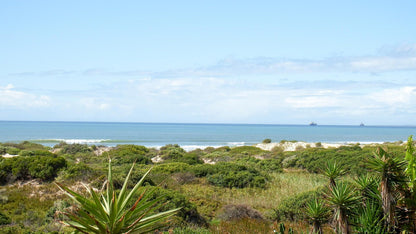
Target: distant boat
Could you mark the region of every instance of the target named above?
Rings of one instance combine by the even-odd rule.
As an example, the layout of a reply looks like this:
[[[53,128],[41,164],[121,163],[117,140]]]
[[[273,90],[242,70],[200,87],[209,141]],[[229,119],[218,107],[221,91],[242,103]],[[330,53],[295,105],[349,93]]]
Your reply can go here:
[[[358,126],[362,126],[361,127],[366,125],[363,124],[365,123],[362,123]]]
[[[312,122],[308,125],[311,126],[317,126],[317,123],[313,122]]]

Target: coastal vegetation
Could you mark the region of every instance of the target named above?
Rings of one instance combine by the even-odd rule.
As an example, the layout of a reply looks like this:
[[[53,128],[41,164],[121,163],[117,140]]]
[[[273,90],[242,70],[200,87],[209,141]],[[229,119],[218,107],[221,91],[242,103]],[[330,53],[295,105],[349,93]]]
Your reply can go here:
[[[389,233],[415,230],[416,164],[413,139],[409,138],[407,145],[399,143],[388,143],[380,145],[349,145],[336,148],[324,148],[321,143],[313,147],[302,147],[293,152],[277,147],[267,151],[253,146],[206,148],[187,152],[178,145],[167,145],[158,149],[134,145],[120,145],[112,148],[90,145],[61,143],[51,148],[30,142],[14,143],[0,143],[0,154],[9,156],[0,158],[0,233],[68,233],[72,232],[71,222],[79,216],[88,218],[94,211],[80,211],[80,201],[94,201],[96,194],[103,192],[105,200],[95,205],[111,203],[113,193],[118,199],[131,192],[131,200],[124,203],[130,208],[138,201],[144,204],[157,204],[146,215],[169,214],[176,213],[155,232],[168,233],[273,233],[273,230],[279,233],[335,233]],[[66,195],[60,188],[76,197],[75,201]]]

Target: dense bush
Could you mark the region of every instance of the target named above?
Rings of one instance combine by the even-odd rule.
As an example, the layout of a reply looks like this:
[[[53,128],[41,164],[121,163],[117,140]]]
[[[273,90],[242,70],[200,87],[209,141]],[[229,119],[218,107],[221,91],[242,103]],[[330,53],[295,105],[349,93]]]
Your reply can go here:
[[[174,161],[181,162],[183,162],[192,165],[198,164],[202,164],[205,162],[199,158],[201,157],[197,153],[191,152],[193,153],[187,153],[180,158]]]
[[[152,173],[165,173],[170,174],[179,172],[183,172],[188,171],[188,170],[191,166],[189,164],[180,162],[173,162],[169,163],[166,163],[157,165],[153,168]]]
[[[80,163],[76,164],[72,164],[68,165],[65,169],[61,171],[61,173],[60,177],[62,177],[62,179],[69,180],[86,180],[91,178],[92,176],[97,175],[97,172],[93,169],[81,161]]]
[[[232,187],[238,188],[251,187],[264,187],[266,183],[265,177],[258,175],[256,175],[248,171],[229,171],[231,172],[222,173],[218,173],[207,177],[208,180],[211,184],[223,187],[233,188]]]
[[[282,160],[280,159],[265,159],[263,160],[259,160],[259,162],[257,164],[258,168],[260,171],[269,172],[283,172],[282,164]]]
[[[6,153],[11,155],[15,155],[19,154],[20,150],[20,149],[13,147],[6,147]]]
[[[222,162],[214,165],[214,169],[215,173],[207,176],[207,180],[212,184],[218,186],[231,188],[233,187],[237,188],[252,187],[265,187],[266,182],[266,178],[260,172],[253,168],[238,164],[234,163]]]
[[[363,149],[360,146],[357,145],[353,146],[345,146],[334,149],[312,148],[297,152],[295,157],[292,157],[288,166],[292,166],[306,169],[310,172],[319,173],[323,165],[330,161],[337,161],[344,168],[349,172],[355,174],[365,174],[367,171],[365,167],[365,161],[373,154],[373,150]]]
[[[288,221],[295,222],[302,221],[306,219],[305,208],[307,203],[311,201],[317,197],[323,192],[320,191],[310,191],[304,192],[299,194],[295,196],[290,197],[282,201],[274,211],[271,218],[278,221]]]
[[[88,153],[92,152],[92,150],[88,145],[84,144],[77,144],[79,143],[73,144],[68,144],[64,142],[61,143],[55,146],[55,148],[61,148],[61,151],[59,151],[63,154],[69,154],[74,155],[78,153]]]
[[[235,204],[231,204],[223,207],[223,208],[218,216],[220,219],[228,221],[247,218],[254,219],[263,220],[263,215],[262,217],[261,213],[247,205],[241,204],[233,205]]]
[[[17,179],[18,180],[24,180],[38,178],[42,180],[47,181],[51,180],[57,176],[58,171],[66,166],[66,160],[61,157],[38,156],[34,156],[26,157],[21,156],[17,157],[5,159],[0,162],[0,183],[12,182]]]
[[[112,161],[114,165],[118,165],[127,163],[130,164],[134,162],[138,164],[149,164],[151,163],[151,159],[147,156],[145,155],[150,151],[145,146],[135,145],[118,145],[118,146],[108,152],[108,153],[112,159]]]
[[[131,168],[131,164],[127,165],[127,163],[124,167],[124,164],[121,168],[113,167],[113,179],[114,187],[117,189],[121,189],[125,180],[125,175],[129,172]],[[130,176],[130,180],[127,183],[127,187],[131,189],[138,183],[143,176],[149,169],[148,167],[143,167],[143,165],[136,165]],[[156,184],[153,180],[153,179],[150,175],[154,175],[153,170],[150,174],[149,176],[145,177],[143,184],[146,185],[156,185]]]
[[[183,221],[204,226],[207,225],[205,220],[198,212],[195,205],[187,200],[185,196],[178,192],[171,190],[167,189],[163,189],[159,187],[152,187],[155,191],[150,199],[162,198],[161,202],[166,204],[159,208],[159,211],[164,211],[172,209],[181,207],[181,208],[177,215],[181,220],[178,222],[183,222]]]
[[[215,165],[209,164],[198,164],[200,165],[195,165],[190,168],[190,171],[195,174],[196,177],[205,177],[205,176],[214,174],[218,171]]]
[[[210,153],[208,153],[202,157],[218,162],[221,161],[225,162],[227,161],[231,161],[232,159],[232,154],[227,151],[214,151]]]
[[[4,225],[9,224],[11,223],[11,219],[3,213],[0,211],[0,225]]]
[[[0,155],[2,155],[6,154],[7,150],[7,147],[4,146],[0,144]]]
[[[48,156],[53,157],[54,155],[53,153],[47,150],[22,150],[19,152],[19,156]]]
[[[49,148],[44,146],[40,144],[34,143],[28,141],[24,141],[20,143],[3,143],[4,146],[9,147],[17,148],[21,150],[48,150]]]
[[[173,145],[170,144],[165,146],[161,147],[159,154],[161,158],[165,160],[165,161],[178,162],[183,162],[191,165],[196,164],[202,164],[203,162],[200,158],[203,152],[199,150],[200,151],[195,151],[187,153],[187,152],[178,145],[177,144]]]
[[[249,156],[260,155],[265,153],[269,153],[270,152],[266,151],[254,146],[239,146],[241,147],[236,147],[232,148],[229,152],[232,154],[239,155],[244,155]]]
[[[271,139],[267,138],[268,139],[264,139],[262,142],[262,143],[267,144],[267,143],[271,143],[273,141]]]

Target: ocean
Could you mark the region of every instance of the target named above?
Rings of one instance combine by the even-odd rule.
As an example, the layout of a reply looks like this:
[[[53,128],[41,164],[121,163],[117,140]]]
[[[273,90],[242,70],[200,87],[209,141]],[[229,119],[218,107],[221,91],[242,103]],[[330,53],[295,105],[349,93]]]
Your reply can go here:
[[[406,141],[409,135],[416,135],[416,126],[339,126],[319,125],[315,126],[303,125],[231,124],[194,124],[172,123],[131,123],[109,122],[58,122],[14,121],[0,121],[0,142],[20,142],[26,140],[48,146],[52,146],[61,142],[114,146],[120,144],[132,144],[143,145],[147,147],[158,147],[168,144],[178,144],[187,150],[198,148],[225,146],[239,146],[256,144],[269,137],[274,143],[283,140],[292,140],[308,142],[343,143],[376,143],[402,141]]]

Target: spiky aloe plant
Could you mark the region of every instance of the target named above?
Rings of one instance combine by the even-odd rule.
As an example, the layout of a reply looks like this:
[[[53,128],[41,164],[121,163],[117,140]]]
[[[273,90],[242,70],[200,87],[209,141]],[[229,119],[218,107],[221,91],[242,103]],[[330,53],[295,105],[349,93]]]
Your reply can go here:
[[[109,233],[113,234],[122,233],[142,233],[151,231],[157,229],[161,221],[175,214],[180,208],[158,213],[155,211],[161,206],[160,202],[163,197],[152,200],[147,199],[154,191],[144,190],[136,201],[133,200],[134,195],[137,193],[145,178],[150,173],[150,168],[129,193],[127,190],[127,184],[134,167],[134,163],[132,166],[119,193],[117,195],[113,185],[111,160],[109,160],[108,174],[108,178],[104,185],[106,188],[106,193],[100,196],[90,187],[86,187],[90,195],[89,198],[75,192],[61,184],[57,183],[58,187],[61,189],[79,205],[79,208],[73,213],[66,212],[64,213],[70,220],[62,222],[82,233]]]
[[[407,163],[407,168],[406,166],[405,172],[408,181],[406,190],[404,194],[404,198],[402,200],[407,208],[408,215],[407,215],[410,226],[410,232],[416,232],[416,158],[414,144],[412,135],[408,137],[406,146],[406,150],[405,159]]]
[[[335,187],[336,183],[335,180],[339,177],[345,174],[346,171],[344,170],[342,166],[335,162],[331,163],[332,162],[327,162],[326,167],[322,170],[322,174],[327,177],[330,181],[330,188],[331,188]]]
[[[380,204],[372,201],[368,201],[365,205],[359,207],[357,211],[357,215],[355,218],[355,227],[356,225],[355,232],[358,233],[371,233],[382,234],[387,233],[386,227],[383,222],[384,220],[383,211]]]
[[[337,185],[330,189],[326,195],[329,205],[333,208],[334,212],[334,220],[336,224],[336,228],[338,232],[345,234],[350,233],[350,229],[349,224],[348,217],[353,214],[353,211],[357,204],[360,198],[356,193],[352,186],[346,184],[342,182],[335,184]]]
[[[406,181],[404,173],[405,163],[403,160],[394,157],[381,147],[378,147],[377,151],[374,153],[373,157],[368,160],[368,167],[379,175],[380,179],[380,189],[382,204],[383,211],[386,218],[386,222],[388,226],[388,231],[392,230],[396,224],[395,210],[395,206],[397,202],[397,196],[394,194],[398,194],[398,190]]]
[[[326,206],[319,200],[315,198],[315,199],[308,202],[306,208],[306,213],[311,224],[312,224],[311,229],[311,233],[316,234],[322,234],[322,224],[328,221],[328,220],[330,213],[330,209]]]
[[[363,202],[362,200],[364,207],[367,203],[365,202],[372,202],[372,203],[376,202],[381,203],[381,196],[378,190],[379,179],[369,174],[363,174],[365,175],[361,175],[354,179],[354,181],[358,190],[358,191],[363,199]]]

